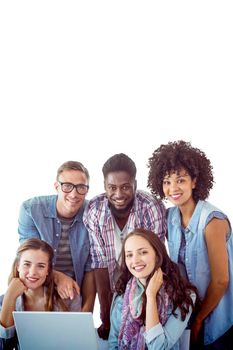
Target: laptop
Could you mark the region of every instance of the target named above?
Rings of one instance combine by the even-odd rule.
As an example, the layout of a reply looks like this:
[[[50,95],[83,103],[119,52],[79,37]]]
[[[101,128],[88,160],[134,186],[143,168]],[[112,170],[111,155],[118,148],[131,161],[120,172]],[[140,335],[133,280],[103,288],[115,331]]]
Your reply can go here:
[[[94,327],[93,316],[91,312],[43,312],[37,311],[33,312],[29,311],[14,311],[13,314],[17,334],[21,350],[56,350],[60,349],[79,350],[98,350],[96,329]]]

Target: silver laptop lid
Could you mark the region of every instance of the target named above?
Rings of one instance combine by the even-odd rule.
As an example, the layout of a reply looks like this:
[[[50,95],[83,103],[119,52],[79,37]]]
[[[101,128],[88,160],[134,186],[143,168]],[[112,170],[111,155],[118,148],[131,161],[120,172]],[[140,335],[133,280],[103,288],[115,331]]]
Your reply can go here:
[[[21,350],[56,350],[60,349],[79,350],[97,350],[97,338],[94,326],[92,313],[86,312],[45,312],[15,311],[13,314],[16,330],[18,337]]]

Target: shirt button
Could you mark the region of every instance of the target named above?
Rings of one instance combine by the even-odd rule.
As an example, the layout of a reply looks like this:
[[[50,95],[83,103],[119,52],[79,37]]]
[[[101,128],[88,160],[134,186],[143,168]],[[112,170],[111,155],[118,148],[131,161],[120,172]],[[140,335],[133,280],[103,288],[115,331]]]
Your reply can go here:
[[[56,249],[54,249],[54,252],[56,252]]]
[[[56,234],[57,238],[59,235],[60,234]]]

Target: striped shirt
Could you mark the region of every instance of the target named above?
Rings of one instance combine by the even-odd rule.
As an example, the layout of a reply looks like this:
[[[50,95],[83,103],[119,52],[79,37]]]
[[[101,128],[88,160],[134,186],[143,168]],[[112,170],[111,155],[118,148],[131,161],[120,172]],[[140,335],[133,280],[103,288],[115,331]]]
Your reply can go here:
[[[56,271],[57,270],[60,271],[69,276],[73,278],[74,278],[74,271],[73,264],[70,247],[69,236],[70,227],[71,227],[74,218],[70,219],[60,218],[61,226],[61,234],[57,250],[56,262],[54,267]]]
[[[115,221],[108,205],[108,200],[106,194],[101,194],[101,195],[94,197],[89,203],[84,213],[84,221],[89,233],[92,262],[92,268],[108,268],[111,287],[113,288],[113,277],[116,264],[116,257],[114,239],[115,235],[114,226]],[[147,192],[137,190],[135,196],[134,204],[130,212],[129,217],[124,229],[124,234],[122,239],[136,228],[142,228],[150,230],[158,234],[159,238],[165,242],[166,226],[166,211],[162,202]]]

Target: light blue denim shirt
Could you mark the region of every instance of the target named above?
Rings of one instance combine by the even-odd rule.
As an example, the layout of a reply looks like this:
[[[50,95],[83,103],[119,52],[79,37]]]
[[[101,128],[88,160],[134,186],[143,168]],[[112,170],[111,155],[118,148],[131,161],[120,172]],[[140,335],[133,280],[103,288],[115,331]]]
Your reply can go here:
[[[181,315],[178,307],[175,311],[177,318],[172,314],[170,309],[169,312],[170,314],[164,326],[159,323],[153,327],[148,331],[144,333],[144,337],[147,349],[150,350],[158,350],[162,349],[181,350],[181,337],[185,329],[190,318],[192,311],[191,305],[184,321],[181,320]],[[109,350],[118,350],[118,338],[121,324],[122,310],[123,300],[123,296],[115,296],[112,303],[110,320],[111,324],[110,332],[108,342],[109,346]],[[196,297],[194,293],[191,294],[193,300],[194,302]]]
[[[201,299],[203,299],[210,282],[210,269],[208,257],[208,253],[204,235],[205,229],[210,220],[214,217],[221,219],[227,219],[229,221],[226,215],[220,210],[206,201],[198,201],[195,210],[187,227],[185,230],[185,239],[186,243],[185,248],[185,265],[188,278],[197,288]],[[226,332],[233,324],[233,243],[232,230],[231,228],[226,240],[228,256],[229,270],[229,286],[219,303],[205,320],[204,323],[204,343],[209,344],[213,342]],[[167,217],[168,233],[168,245],[171,259],[175,262],[177,262],[181,240],[181,221],[180,212],[178,207],[173,207],[168,209]]]
[[[18,230],[20,243],[29,238],[35,237],[45,241],[53,247],[54,251],[54,260],[53,264],[55,265],[56,261],[56,255],[61,233],[61,223],[57,215],[56,207],[57,195],[51,195],[49,196],[45,196],[35,197],[25,201],[22,205],[20,209]],[[88,201],[85,201],[82,207],[78,211],[71,226],[69,236],[70,246],[75,276],[75,278],[80,287],[81,287],[85,271],[91,271],[90,243],[87,230],[83,222],[83,213]]]

